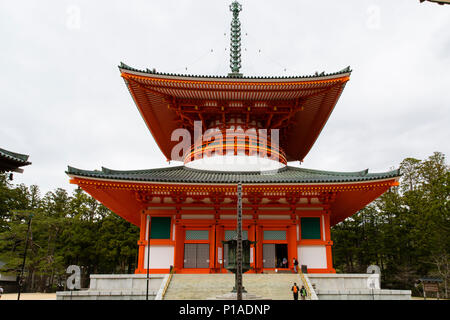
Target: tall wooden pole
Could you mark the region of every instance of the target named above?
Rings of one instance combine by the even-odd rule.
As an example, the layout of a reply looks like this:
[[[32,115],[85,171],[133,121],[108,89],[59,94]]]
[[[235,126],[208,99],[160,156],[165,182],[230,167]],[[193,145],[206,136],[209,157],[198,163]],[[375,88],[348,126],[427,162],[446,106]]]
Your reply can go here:
[[[26,260],[26,258],[28,246],[29,235],[31,227],[31,223],[33,215],[34,214],[30,214],[29,217],[27,233],[26,239],[24,256],[22,265],[21,272],[19,279],[18,294],[17,300],[20,300],[21,290],[23,282],[23,277]]]
[[[242,186],[240,181],[237,187],[237,244],[236,253],[237,261],[236,280],[236,284],[237,300],[242,300],[242,269],[243,257],[242,234]]]

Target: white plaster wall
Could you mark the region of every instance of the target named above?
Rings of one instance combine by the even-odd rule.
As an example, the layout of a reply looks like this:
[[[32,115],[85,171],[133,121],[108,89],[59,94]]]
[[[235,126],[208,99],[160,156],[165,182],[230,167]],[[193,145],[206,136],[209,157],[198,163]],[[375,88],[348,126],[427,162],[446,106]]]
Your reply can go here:
[[[307,265],[308,269],[323,269],[327,268],[326,251],[326,246],[306,246],[298,246],[298,259],[300,265]]]
[[[174,265],[174,246],[154,245],[150,245],[150,269],[169,269],[170,265]],[[145,246],[144,264],[144,268],[147,269],[147,260],[148,246]]]
[[[263,158],[259,156],[235,155],[215,155],[210,157],[205,157],[186,163],[185,166],[191,168],[203,170],[222,171],[267,171],[280,169],[286,166],[281,162],[267,158]]]

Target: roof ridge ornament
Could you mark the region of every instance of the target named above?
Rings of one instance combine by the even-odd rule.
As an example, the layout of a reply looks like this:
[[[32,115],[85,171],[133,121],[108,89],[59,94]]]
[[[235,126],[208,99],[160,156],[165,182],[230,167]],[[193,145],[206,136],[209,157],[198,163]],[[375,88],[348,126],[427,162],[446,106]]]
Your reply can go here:
[[[243,77],[243,74],[239,72],[241,67],[241,24],[239,18],[239,14],[242,9],[242,5],[236,0],[230,5],[230,10],[233,14],[233,18],[231,24],[231,37],[230,60],[230,67],[232,72],[227,75],[230,77],[234,77],[239,78]]]

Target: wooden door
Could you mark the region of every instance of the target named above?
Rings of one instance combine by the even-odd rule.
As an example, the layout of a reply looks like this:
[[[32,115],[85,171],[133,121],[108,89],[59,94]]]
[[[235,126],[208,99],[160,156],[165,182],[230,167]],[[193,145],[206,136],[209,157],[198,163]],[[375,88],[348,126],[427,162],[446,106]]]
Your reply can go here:
[[[228,262],[229,264],[228,257],[228,253],[229,245],[227,244],[223,244],[223,267],[226,268],[228,267]]]
[[[209,268],[209,253],[210,255],[209,248],[209,244],[197,244],[196,263],[196,268]]]
[[[275,268],[276,266],[275,246],[275,244],[263,244],[263,268]]]
[[[185,244],[184,247],[184,268],[196,268],[197,254],[197,244]]]

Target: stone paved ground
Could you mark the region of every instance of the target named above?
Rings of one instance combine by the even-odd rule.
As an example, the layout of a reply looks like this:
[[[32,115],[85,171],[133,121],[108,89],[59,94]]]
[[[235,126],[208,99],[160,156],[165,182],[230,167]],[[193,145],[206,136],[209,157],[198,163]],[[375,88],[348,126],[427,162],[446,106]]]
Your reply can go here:
[[[56,300],[56,293],[21,293],[20,298],[20,300]],[[3,294],[0,300],[0,301],[5,300],[17,300],[17,293],[10,293],[8,294]]]
[[[182,300],[186,299],[199,300],[203,300],[216,297],[230,292],[234,285],[235,278],[233,274],[174,274],[168,289],[164,298],[166,300]],[[301,287],[302,283],[300,277],[296,274],[244,274],[243,279],[244,286],[249,294],[253,294],[265,298],[275,300],[293,300],[291,288],[295,281]]]
[[[53,293],[25,293],[21,294],[21,300],[56,300],[56,295]],[[4,300],[17,300],[17,295],[18,294],[15,293],[11,294],[3,294],[0,300],[0,302]],[[412,297],[413,300],[424,300],[423,297]],[[438,300],[435,298],[427,298],[427,300]],[[292,295],[289,295],[288,300],[292,299]],[[259,294],[259,296],[268,297],[261,294]],[[446,300],[444,299],[439,299],[442,300]],[[234,282],[234,278],[233,276],[233,280]],[[228,291],[228,286],[227,289]],[[184,298],[187,299],[189,298]]]

